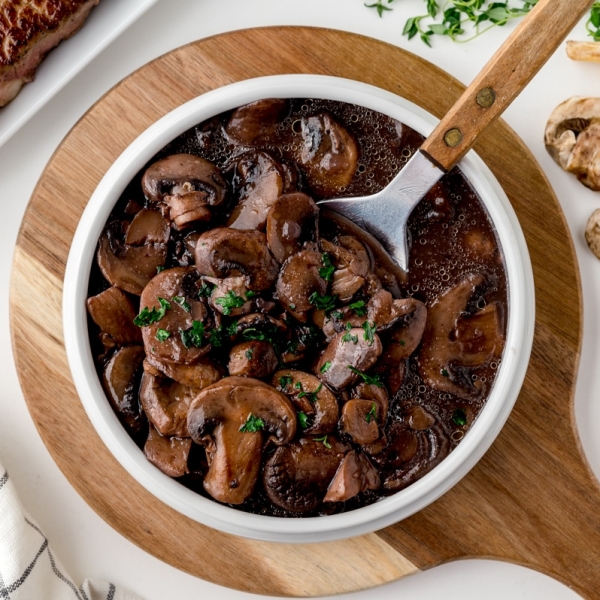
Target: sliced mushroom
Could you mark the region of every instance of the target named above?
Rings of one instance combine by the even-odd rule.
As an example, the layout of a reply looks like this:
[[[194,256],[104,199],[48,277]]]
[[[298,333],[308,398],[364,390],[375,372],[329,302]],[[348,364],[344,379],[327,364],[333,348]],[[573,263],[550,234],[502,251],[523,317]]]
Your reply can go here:
[[[460,353],[462,365],[472,367],[480,366],[489,363],[492,357],[499,357],[503,347],[503,338],[499,303],[495,302],[486,306],[472,316],[458,319],[453,335]]]
[[[319,270],[323,267],[320,253],[309,250],[304,250],[288,258],[281,268],[276,286],[277,297],[284,307],[300,321],[305,323],[308,319],[307,312],[314,308],[310,297],[315,293],[322,297],[327,291],[327,281],[321,277]]]
[[[210,207],[210,197],[206,192],[200,191],[185,191],[187,187],[182,185],[183,189],[182,193],[164,197],[169,211],[169,217],[177,230],[182,230],[198,222],[203,222],[210,221],[212,214]]]
[[[352,390],[352,396],[353,398],[366,400],[377,403],[379,407],[377,423],[384,424],[388,416],[389,400],[389,396],[386,388],[374,384],[360,383]]]
[[[304,430],[304,434],[321,435],[329,433],[334,430],[338,422],[339,412],[338,402],[335,396],[317,377],[305,372],[294,370],[280,370],[273,374],[272,385],[290,398],[295,407],[307,416],[307,426]]]
[[[258,231],[247,231],[225,228],[216,228],[204,233],[198,238],[195,249],[196,267],[199,273],[212,277],[223,278],[230,276],[243,275],[246,279],[248,287],[254,291],[260,291],[268,289],[276,281],[279,269],[278,265],[268,249],[265,234]]]
[[[427,310],[425,305],[417,299],[411,298],[393,300],[395,314],[399,315],[398,319],[392,321],[386,334],[386,346],[382,358],[382,364],[389,366],[395,366],[413,354],[421,342],[427,321]]]
[[[323,502],[344,502],[369,489],[378,489],[380,486],[380,479],[378,471],[364,454],[360,454],[353,450],[346,455],[342,461],[334,477],[329,486]]]
[[[150,426],[148,437],[144,447],[144,454],[149,461],[167,475],[174,478],[183,476],[189,472],[187,463],[192,443],[191,439],[182,439],[175,437],[163,437],[154,427]]]
[[[116,351],[106,365],[104,369],[102,381],[108,399],[123,425],[134,435],[138,434],[144,430],[146,422],[138,401],[138,386],[142,363],[144,356],[144,350],[142,346],[126,346]]]
[[[247,145],[263,141],[274,133],[278,125],[285,117],[289,109],[288,101],[284,99],[262,99],[237,108],[232,114],[225,129],[228,136],[238,142]]]
[[[411,403],[403,407],[401,422],[393,422],[388,434],[388,444],[384,450],[372,458],[374,462],[381,467],[384,480],[383,485],[384,489],[395,491],[403,489],[427,473],[443,460],[448,454],[450,450],[450,444],[448,436],[439,420],[432,415],[422,407],[415,409],[415,405]]]
[[[226,192],[226,183],[219,169],[212,163],[200,157],[189,154],[175,154],[160,160],[151,165],[144,174],[142,180],[142,186],[145,196],[152,202],[156,203],[164,201],[166,196],[181,194],[187,194],[197,191],[207,193],[207,201],[210,206],[219,206],[225,198]]]
[[[572,97],[555,108],[548,121],[545,133],[545,141],[546,149],[557,163],[566,171],[573,173],[586,186],[596,191],[600,191],[600,98],[588,98]]]
[[[167,245],[169,229],[163,217],[155,211],[144,209],[138,213],[130,224],[119,222],[112,223],[101,237],[97,254],[97,263],[104,277],[113,285],[133,294],[140,295],[143,289],[156,273],[158,268],[164,266],[167,255]],[[133,243],[124,243],[128,238]],[[145,224],[149,228],[144,230]],[[131,236],[128,230],[132,230]]]
[[[206,343],[203,337],[204,323],[208,317],[206,305],[188,292],[196,289],[194,283],[198,276],[192,267],[178,267],[163,271],[154,277],[144,289],[140,298],[141,318],[148,311],[161,311],[165,312],[160,320],[142,326],[142,333],[147,354],[162,362],[169,362],[181,364],[192,364],[210,350],[210,344]]]
[[[279,446],[286,444],[294,437],[296,429],[296,413],[287,397],[268,385],[258,380],[240,377],[228,377],[201,391],[192,403],[188,415],[188,429],[193,441],[205,446],[209,467],[203,483],[206,491],[216,500],[231,504],[241,504],[252,494],[260,467],[265,435],[269,435],[268,440]]]
[[[352,236],[345,236],[338,237],[338,245],[322,239],[321,245],[322,249],[333,256],[333,263],[336,269],[333,273],[332,288],[332,293],[338,296],[341,302],[349,302],[352,298],[363,286],[370,267],[370,261],[368,253],[362,243]]]
[[[359,376],[355,371],[365,372],[375,364],[382,351],[382,344],[377,334],[372,335],[373,341],[369,340],[365,330],[361,328],[353,328],[347,331],[336,334],[330,342],[319,360],[316,371],[320,379],[328,385],[336,389],[342,389],[356,382]]]
[[[153,356],[151,348],[151,352],[147,354],[145,363],[144,370],[150,372],[157,372],[186,386],[197,389],[202,389],[220,380],[222,376],[221,368],[209,359],[205,357],[201,358],[193,364],[179,364],[160,361]]]
[[[163,436],[175,436],[180,438],[189,437],[187,426],[187,413],[192,400],[200,390],[192,388],[162,376],[158,376],[144,371],[140,387],[140,401],[147,416],[159,433]]]
[[[303,118],[301,122],[301,132],[303,143],[300,160],[310,186],[318,195],[331,197],[343,190],[351,181],[356,171],[358,163],[358,147],[352,135],[329,114],[325,113]]]
[[[253,303],[248,294],[249,290],[247,286],[246,278],[242,277],[228,277],[224,279],[220,279],[207,277],[206,280],[215,286],[211,294],[209,301],[211,307],[219,313],[228,316],[236,316],[248,314],[253,310]]]
[[[97,295],[89,298],[86,302],[87,309],[94,322],[100,327],[101,333],[105,346],[111,345],[105,337],[109,337],[112,343],[120,346],[125,345],[142,344],[142,337],[140,329],[132,322],[136,315],[136,310],[133,303],[127,294],[117,287],[113,286]]]
[[[228,368],[230,376],[240,376],[256,378],[263,378],[267,377],[273,373],[277,367],[279,361],[273,347],[269,342],[253,340],[235,345],[230,351]]]
[[[304,512],[315,510],[322,502],[328,487],[346,453],[350,450],[349,446],[340,442],[333,435],[328,435],[322,442],[308,437],[278,448],[266,461],[263,470],[263,484],[269,500],[277,506],[295,512]]]
[[[266,227],[267,242],[272,254],[278,262],[282,263],[292,255],[301,251],[305,242],[316,242],[318,238],[318,221],[319,209],[313,200],[305,194],[297,192],[280,196],[270,210],[267,216]]]
[[[264,230],[266,225],[268,212],[283,192],[284,181],[282,168],[279,162],[266,152],[252,152],[242,156],[236,164],[236,173],[235,180],[241,186],[237,194],[238,202],[227,222],[227,226],[234,229],[249,230]]]
[[[340,421],[341,431],[350,436],[355,443],[360,444],[370,444],[379,438],[380,434],[379,425],[382,421],[381,410],[378,404],[372,400],[354,399],[345,403],[342,409],[342,415]]]

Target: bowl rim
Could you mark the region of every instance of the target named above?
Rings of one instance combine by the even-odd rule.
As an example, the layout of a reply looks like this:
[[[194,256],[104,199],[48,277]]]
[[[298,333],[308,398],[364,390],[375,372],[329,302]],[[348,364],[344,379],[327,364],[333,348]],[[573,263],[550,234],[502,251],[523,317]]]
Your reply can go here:
[[[85,303],[90,272],[97,241],[113,206],[129,182],[156,153],[177,136],[205,119],[261,98],[325,98],[359,105],[395,118],[426,136],[432,131],[439,120],[420,107],[390,92],[358,81],[323,75],[276,75],[245,80],[210,91],[189,101],[163,116],[138,136],[110,166],[93,193],[82,215],[73,239],[66,266],[63,291],[63,325],[66,352],[74,383],[84,408],[101,439],[124,469],[152,494],[172,508],[198,522],[231,534],[266,541],[289,542],[311,542],[341,539],[374,531],[408,517],[432,502],[458,482],[480,459],[496,437],[512,410],[526,373],[533,341],[535,313],[535,298],[532,268],[524,236],[514,210],[501,186],[485,163],[471,150],[458,166],[479,195],[495,227],[504,255],[508,286],[508,311],[506,345],[493,387],[478,418],[458,445],[440,464],[410,486],[373,504],[348,512],[324,517],[284,518],[246,513],[203,497],[168,477],[150,463],[123,428],[108,402],[95,369],[89,343]]]

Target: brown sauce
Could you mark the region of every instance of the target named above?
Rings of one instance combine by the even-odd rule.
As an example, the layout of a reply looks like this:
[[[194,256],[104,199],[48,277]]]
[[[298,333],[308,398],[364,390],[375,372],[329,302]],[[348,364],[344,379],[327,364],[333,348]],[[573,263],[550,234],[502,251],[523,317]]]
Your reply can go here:
[[[143,247],[144,239],[133,240],[130,223],[143,207],[164,214],[169,226],[164,240],[159,231],[152,247],[163,273],[175,268],[189,268],[182,277],[181,298],[195,298],[191,311],[201,315],[203,340],[189,364],[208,359],[218,372],[214,379],[228,376],[236,346],[242,375],[250,373],[293,401],[296,414],[295,434],[281,446],[265,442],[259,455],[260,471],[248,497],[231,506],[253,513],[292,517],[338,513],[370,504],[403,488],[428,472],[455,447],[478,416],[493,385],[501,359],[507,312],[507,285],[501,250],[485,207],[457,168],[443,178],[416,208],[409,221],[411,247],[408,277],[401,281],[385,270],[366,245],[370,274],[397,300],[427,308],[427,324],[410,356],[397,361],[385,354],[393,346],[399,355],[407,342],[393,331],[408,330],[418,310],[396,317],[393,325],[374,328],[383,349],[375,362],[362,372],[377,379],[388,396],[386,408],[358,387],[362,379],[337,386],[322,357],[335,337],[347,336],[349,345],[363,315],[366,321],[375,311],[366,313],[378,282],[368,286],[367,277],[352,271],[349,276],[364,280],[347,301],[336,300],[318,319],[316,306],[303,311],[281,297],[280,277],[262,291],[246,277],[244,292],[232,295],[252,305],[245,314],[265,314],[288,326],[281,342],[236,333],[236,338],[226,335],[204,355],[212,330],[229,331],[243,315],[221,314],[199,291],[211,274],[196,272],[198,237],[232,221],[238,199],[247,197],[256,186],[257,152],[272,158],[277,167],[267,164],[260,177],[277,179],[281,194],[303,192],[315,201],[325,197],[365,195],[381,190],[397,173],[423,141],[422,136],[390,118],[370,110],[333,101],[297,99],[266,112],[259,134],[241,118],[241,129],[234,130],[231,110],[189,130],[162,149],[128,186],[109,217],[105,230],[106,246],[120,261],[128,250],[127,233],[133,246]],[[165,438],[149,425],[139,399],[141,375],[156,386],[168,386],[180,404],[189,391],[169,378],[153,352],[168,340],[149,342],[145,332],[146,355],[135,329],[121,339],[90,308],[90,339],[99,375],[118,417],[148,458],[187,487],[206,496],[207,456],[201,437],[215,439],[204,421],[191,445],[184,423],[186,414],[177,416],[179,428],[165,451]],[[164,158],[184,153],[202,157],[221,170],[225,200],[205,196],[202,185],[169,193],[197,193],[195,214],[208,214],[207,220],[193,220],[176,229],[172,211],[144,195],[141,182],[147,168]],[[291,370],[308,374],[333,395],[339,418],[320,435],[303,432],[298,413],[314,410],[316,386],[300,399],[272,378],[275,371],[286,374]],[[439,369],[423,347],[442,330],[445,312],[436,308],[470,277],[473,281],[443,343],[450,349]],[[343,260],[322,249],[328,241],[337,250],[349,232],[320,216],[318,232],[305,230],[299,239],[300,251],[322,256],[316,269],[326,268],[325,252],[333,262]],[[307,164],[307,145],[331,143],[344,147],[356,143],[357,157],[348,181],[343,166],[333,164],[330,178],[323,174],[323,161],[317,166]],[[110,288],[104,266],[94,263],[87,296],[92,299]],[[144,310],[142,278],[123,294],[135,315]],[[347,402],[359,400],[369,403],[352,405],[363,416],[351,435],[342,415]],[[351,478],[359,479],[361,491],[350,495],[343,481],[334,495],[332,477],[342,477],[342,460]],[[290,472],[297,468],[299,473],[321,468],[321,481],[294,483]],[[264,351],[265,355],[251,373],[243,357]],[[114,356],[133,345],[134,364]],[[322,141],[332,126],[322,115],[331,115],[341,130]],[[120,392],[106,372],[123,372]],[[318,296],[333,297],[331,281],[326,280]],[[229,266],[216,278],[222,280],[241,274]],[[181,314],[187,337],[193,333],[189,316]],[[285,363],[283,355],[296,350],[298,359]],[[364,303],[356,315],[347,307],[358,302]],[[358,443],[362,436],[373,436],[378,431],[375,441]],[[245,485],[232,476],[230,488]],[[335,322],[336,330],[323,328],[326,321]],[[334,500],[322,502],[328,487]],[[345,323],[352,316],[355,320],[352,330]],[[492,325],[497,339],[485,333]],[[438,310],[439,327],[431,320]],[[256,431],[241,438],[245,444]],[[142,368],[143,357],[153,363]],[[265,229],[263,223],[248,230]],[[462,359],[454,356],[460,346]],[[160,332],[160,320],[153,330]]]

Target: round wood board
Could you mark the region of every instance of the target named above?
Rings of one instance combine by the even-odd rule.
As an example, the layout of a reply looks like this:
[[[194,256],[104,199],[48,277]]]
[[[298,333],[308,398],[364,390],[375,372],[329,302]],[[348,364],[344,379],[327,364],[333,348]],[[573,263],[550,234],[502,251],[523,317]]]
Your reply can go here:
[[[130,540],[157,557],[189,573],[224,586],[266,595],[316,596],[369,588],[451,560],[468,557],[491,557],[519,563],[556,577],[586,597],[597,597],[600,581],[596,558],[600,546],[599,487],[582,454],[574,420],[573,395],[581,341],[582,314],[580,285],[574,249],[560,207],[541,169],[523,143],[502,120],[491,126],[476,147],[508,194],[523,227],[531,254],[536,282],[537,312],[533,352],[525,383],[514,410],[498,439],[477,466],[445,496],[412,517],[377,533],[339,542],[307,545],[280,545],[235,538],[195,523],[160,503],[121,468],[99,439],[85,413],[72,383],[63,345],[61,312],[62,282],[71,239],[88,198],[109,166],[134,138],[158,118],[193,97],[220,86],[256,76],[290,73],[320,73],[364,81],[400,95],[440,117],[449,109],[464,88],[435,66],[396,47],[345,32],[300,27],[253,29],[220,35],[177,49],[147,65],[124,80],[99,101],[70,132],[52,158],[32,195],[17,242],[11,285],[11,322],[15,359],[26,401],[42,438],[66,477],[99,515]]]

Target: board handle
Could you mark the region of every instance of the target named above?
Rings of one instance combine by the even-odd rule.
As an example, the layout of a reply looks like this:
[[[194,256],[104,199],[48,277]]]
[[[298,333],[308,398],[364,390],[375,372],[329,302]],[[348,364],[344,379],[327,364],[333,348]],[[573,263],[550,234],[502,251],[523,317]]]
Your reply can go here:
[[[545,63],[592,4],[594,0],[540,0],[530,13],[511,34],[422,145],[421,149],[434,163],[448,172],[471,148],[484,128],[501,114],[512,102]]]

